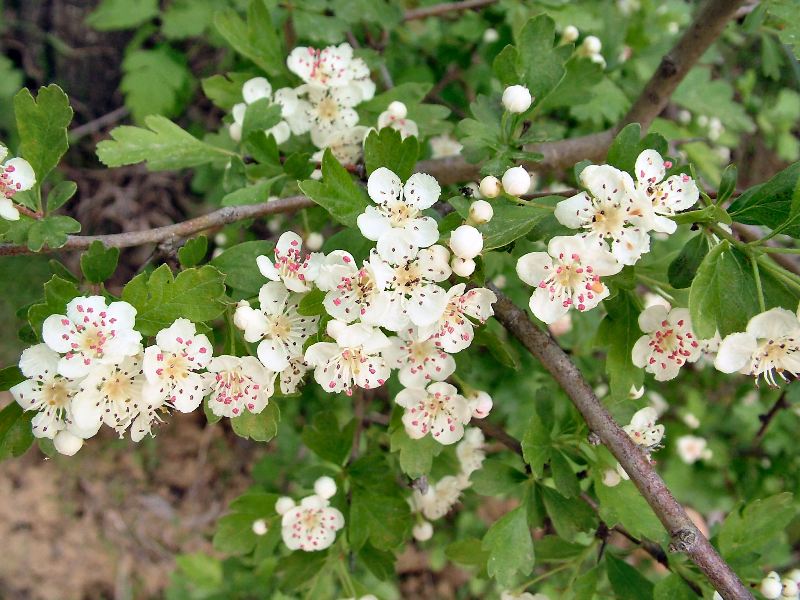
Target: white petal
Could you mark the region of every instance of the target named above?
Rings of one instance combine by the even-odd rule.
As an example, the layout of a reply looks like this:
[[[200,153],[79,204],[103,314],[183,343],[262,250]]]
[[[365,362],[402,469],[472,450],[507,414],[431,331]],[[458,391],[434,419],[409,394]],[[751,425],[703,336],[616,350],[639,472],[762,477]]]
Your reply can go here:
[[[286,286],[280,282],[268,282],[262,286],[259,292],[259,301],[261,310],[267,315],[279,315],[284,313],[286,304],[289,297],[289,292]]]
[[[390,201],[399,199],[403,188],[399,177],[389,169],[384,167],[380,167],[374,171],[369,177],[367,184],[368,193],[371,199],[378,204],[384,204]]]
[[[531,297],[529,304],[531,311],[535,316],[546,324],[550,324],[562,317],[568,312],[570,306],[564,306],[563,301],[558,296],[551,300],[549,290],[542,288],[537,288]]]
[[[103,418],[103,410],[101,402],[101,398],[98,393],[91,390],[83,390],[74,396],[71,403],[71,413],[74,424],[79,428],[89,430],[93,428],[97,428],[101,425]]]
[[[656,304],[647,308],[641,312],[638,318],[638,323],[641,330],[646,333],[652,332],[662,328],[662,322],[666,321],[668,316],[668,309],[664,306],[660,304]]]
[[[267,256],[261,255],[256,258],[256,262],[260,272],[266,278],[273,281],[280,281],[280,273],[269,258]]]
[[[51,379],[56,373],[60,356],[45,344],[38,344],[25,349],[20,358],[19,367],[23,374],[29,378]]]
[[[665,168],[664,161],[660,154],[656,151],[651,149],[645,149],[637,158],[635,164],[635,171],[637,180],[645,186],[663,181],[665,173]]]
[[[602,200],[623,201],[629,197],[634,188],[632,180],[627,173],[608,165],[589,165],[580,173],[580,180],[583,186],[587,188],[594,197]]]
[[[287,58],[287,67],[304,81],[308,83],[311,79],[311,75],[314,70],[314,62],[316,57],[312,48],[306,47],[295,47]]]
[[[800,323],[795,313],[782,308],[773,308],[754,317],[749,321],[746,329],[747,333],[758,339],[774,339],[795,334],[800,328]]]
[[[3,166],[9,187],[13,188],[17,191],[24,191],[30,189],[35,185],[36,181],[34,170],[26,160],[21,158],[13,158],[5,163]]]
[[[404,197],[407,203],[416,207],[421,210],[431,207],[439,198],[441,192],[441,188],[435,178],[430,175],[423,173],[414,173],[407,181],[403,189]]]
[[[648,252],[650,248],[650,235],[643,229],[626,228],[620,231],[619,238],[612,243],[611,252],[618,261],[624,265],[634,265],[641,257],[641,255]]]
[[[699,190],[694,180],[686,174],[670,176],[662,185],[662,189],[667,195],[663,202],[667,206],[673,211],[677,212],[690,208],[696,204],[699,199]]]
[[[367,206],[364,213],[360,214],[357,219],[357,224],[363,236],[369,240],[376,241],[392,228],[389,218],[373,206]]]
[[[424,326],[432,324],[440,319],[447,305],[448,299],[446,291],[437,285],[429,284],[415,289],[406,303],[406,310],[411,321],[418,326]]]
[[[396,265],[400,265],[416,257],[419,248],[412,242],[412,236],[404,229],[396,228],[392,228],[381,235],[377,242],[377,250],[380,257],[392,264]]]
[[[632,361],[634,365],[640,368],[644,368],[647,367],[651,352],[650,342],[651,340],[650,336],[644,335],[639,338],[632,349]]]
[[[170,402],[178,411],[186,413],[194,411],[200,404],[205,394],[205,388],[202,377],[199,374],[191,373],[184,379],[173,387],[173,394],[170,398]]]
[[[20,214],[17,208],[16,208],[11,200],[5,197],[0,197],[0,217],[7,220],[12,221],[19,220]]]
[[[419,248],[424,248],[436,243],[439,238],[438,224],[435,219],[428,217],[419,217],[408,221],[404,228],[408,232],[410,241]]]
[[[591,201],[587,193],[582,192],[578,194],[560,202],[556,205],[554,213],[557,220],[563,225],[574,229],[579,228],[583,225],[583,221],[591,207]]]
[[[257,347],[257,354],[259,359],[268,369],[278,372],[289,366],[290,353],[286,345],[277,340],[264,339]]]
[[[263,77],[257,77],[251,79],[244,83],[242,90],[242,94],[244,99],[247,104],[251,104],[261,99],[268,99],[271,97],[272,87],[267,79]]]
[[[445,280],[451,276],[452,272],[449,262],[450,256],[449,250],[441,245],[434,245],[429,248],[424,249],[419,252],[418,259],[418,266],[424,278],[429,281],[440,282]]]
[[[286,255],[290,250],[295,251],[300,251],[302,244],[302,238],[296,233],[292,231],[285,231],[279,238],[275,250],[282,256]]]
[[[173,353],[179,353],[187,348],[186,342],[193,339],[196,333],[196,327],[192,322],[184,318],[178,318],[170,327],[163,329],[156,334],[156,345],[162,350]]]
[[[714,363],[715,367],[720,371],[726,373],[733,373],[745,369],[750,362],[754,353],[757,351],[758,347],[757,341],[754,336],[748,333],[735,333],[726,337],[720,344]]]
[[[531,252],[520,257],[517,262],[516,269],[519,278],[525,283],[529,285],[536,286],[543,280],[547,279],[553,271],[553,263],[551,257],[546,252]]]
[[[653,230],[662,233],[671,234],[675,232],[677,228],[677,224],[671,219],[667,217],[658,215],[654,215],[652,221]]]

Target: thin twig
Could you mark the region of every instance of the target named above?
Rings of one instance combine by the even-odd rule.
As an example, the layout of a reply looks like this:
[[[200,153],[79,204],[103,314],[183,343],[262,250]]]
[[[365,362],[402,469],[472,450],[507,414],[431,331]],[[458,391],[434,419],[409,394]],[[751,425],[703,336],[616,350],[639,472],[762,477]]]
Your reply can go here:
[[[497,2],[499,0],[462,0],[464,1],[450,2],[433,5],[410,10],[405,13],[404,21],[416,20],[434,16],[440,16],[447,13],[482,8],[488,6]]]
[[[115,123],[128,116],[130,111],[127,107],[123,106],[84,124],[76,127],[69,131],[69,137],[71,144],[86,136],[98,132],[104,128]]]
[[[775,417],[782,409],[789,408],[790,405],[786,397],[787,395],[787,388],[784,388],[780,395],[768,412],[759,416],[761,424],[756,434],[753,439],[751,449],[756,449],[760,444],[767,430]]]

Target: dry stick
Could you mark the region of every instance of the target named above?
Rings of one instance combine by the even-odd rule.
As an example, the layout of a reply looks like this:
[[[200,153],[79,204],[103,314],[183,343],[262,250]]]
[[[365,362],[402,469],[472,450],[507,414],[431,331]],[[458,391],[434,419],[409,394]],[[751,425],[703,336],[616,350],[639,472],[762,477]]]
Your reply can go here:
[[[669,550],[686,553],[705,575],[725,600],[752,600],[751,594],[692,521],[653,468],[648,458],[613,419],[599,400],[576,366],[554,340],[530,321],[525,313],[495,288],[498,299],[494,306],[496,319],[536,357],[566,392],[589,426],[621,464],[672,538]]]
[[[488,6],[497,2],[499,0],[463,0],[463,1],[443,3],[425,7],[410,10],[405,13],[404,21],[416,20],[434,16],[439,16],[451,12],[482,8]]]

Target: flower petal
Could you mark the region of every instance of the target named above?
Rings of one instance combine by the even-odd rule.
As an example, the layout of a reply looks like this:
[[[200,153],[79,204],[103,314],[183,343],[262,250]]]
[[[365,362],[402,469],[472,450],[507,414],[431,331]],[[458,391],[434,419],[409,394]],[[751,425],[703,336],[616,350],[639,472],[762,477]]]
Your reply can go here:
[[[589,211],[591,207],[591,201],[589,196],[586,192],[582,192],[558,203],[555,208],[554,214],[559,223],[567,227],[575,229],[582,227],[585,216]]]
[[[378,204],[382,205],[394,200],[399,200],[403,189],[402,184],[398,176],[386,167],[378,167],[369,177],[367,184],[368,193],[371,199]]]
[[[745,370],[748,366],[754,354],[758,349],[758,344],[755,336],[749,333],[742,332],[728,335],[720,344],[714,363],[715,368],[724,373],[732,373]]]
[[[640,153],[635,162],[635,171],[637,179],[644,186],[657,183],[662,181],[666,172],[663,158],[658,152],[652,149],[646,149]]]
[[[439,198],[441,192],[441,188],[436,179],[430,175],[423,173],[414,173],[407,181],[403,189],[404,196],[406,203],[416,207],[421,210],[431,207]]]
[[[548,278],[552,274],[553,268],[553,262],[549,254],[545,252],[531,252],[519,258],[516,265],[516,271],[518,276],[524,283],[534,286],[538,286],[540,282]]]

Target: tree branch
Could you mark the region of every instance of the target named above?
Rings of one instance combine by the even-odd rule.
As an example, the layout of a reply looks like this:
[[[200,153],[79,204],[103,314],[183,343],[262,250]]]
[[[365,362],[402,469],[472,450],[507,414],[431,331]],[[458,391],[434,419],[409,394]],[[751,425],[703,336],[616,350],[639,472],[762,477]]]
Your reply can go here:
[[[782,409],[789,408],[790,405],[787,399],[787,391],[785,387],[779,397],[767,413],[758,416],[761,424],[752,442],[751,450],[757,449],[771,423],[775,417]]]
[[[499,0],[463,0],[455,2],[449,2],[423,7],[406,11],[404,18],[405,21],[416,20],[434,16],[439,16],[451,12],[468,10],[482,8],[488,6],[497,2]]]
[[[496,319],[538,359],[568,395],[589,426],[621,464],[672,538],[671,550],[685,552],[706,576],[717,591],[727,600],[752,600],[751,594],[692,521],[653,468],[647,457],[614,420],[599,400],[576,366],[552,338],[533,323],[522,310],[517,307],[495,287],[498,300],[494,306]]]

